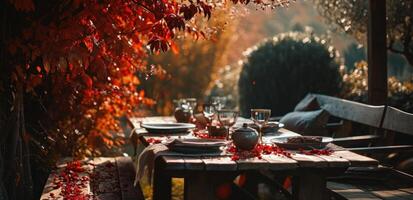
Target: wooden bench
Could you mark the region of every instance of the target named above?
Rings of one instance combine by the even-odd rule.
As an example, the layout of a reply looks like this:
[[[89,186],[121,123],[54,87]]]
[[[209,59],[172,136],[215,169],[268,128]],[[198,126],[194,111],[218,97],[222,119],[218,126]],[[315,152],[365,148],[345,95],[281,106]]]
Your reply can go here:
[[[382,153],[380,154],[407,151],[413,151],[413,142],[401,144],[396,144],[394,138],[396,133],[413,136],[413,114],[407,113],[392,107],[383,105],[381,106],[374,106],[324,95],[314,94],[309,94],[309,96],[315,97],[321,108],[329,112],[330,115],[343,120],[339,123],[336,123],[328,128],[333,128],[332,137],[337,136],[335,132],[341,126],[346,126],[350,136],[344,137],[339,137],[347,134],[341,134],[334,138],[334,143],[346,147],[350,147],[351,150],[358,153],[365,153],[369,154]],[[358,133],[353,131],[352,127],[354,123],[364,125],[369,127],[368,132],[362,133]]]
[[[43,200],[60,199],[64,199],[65,190],[72,189],[67,186],[67,182],[65,177],[68,171],[77,171],[74,176],[78,176],[77,186],[81,189],[77,193],[79,200],[81,196],[87,199],[114,200],[122,199],[123,200],[144,200],[143,194],[139,185],[135,186],[134,185],[135,170],[131,158],[127,157],[96,157],[98,158],[86,159],[79,161],[81,170],[72,169],[67,167],[67,163],[72,161],[72,158],[67,158],[60,161],[57,165],[57,169],[50,174],[40,199]]]
[[[315,94],[308,94],[315,97],[321,108],[327,111],[333,116],[345,121],[335,124],[343,126],[347,123],[358,123],[370,127],[370,132],[369,134],[338,138],[334,139],[334,143],[350,147],[346,149],[359,153],[363,153],[371,156],[376,154],[383,155],[395,154],[413,150],[413,142],[408,140],[402,143],[398,143],[394,137],[398,135],[413,136],[413,114],[407,113],[390,106],[373,106],[328,96]],[[392,167],[379,166],[378,168],[350,168],[344,176],[332,178],[327,186],[333,193],[334,199],[369,199],[373,200],[380,199],[413,199],[413,176],[404,172],[396,170]],[[369,146],[361,147],[352,147],[352,145],[363,143],[369,143]]]

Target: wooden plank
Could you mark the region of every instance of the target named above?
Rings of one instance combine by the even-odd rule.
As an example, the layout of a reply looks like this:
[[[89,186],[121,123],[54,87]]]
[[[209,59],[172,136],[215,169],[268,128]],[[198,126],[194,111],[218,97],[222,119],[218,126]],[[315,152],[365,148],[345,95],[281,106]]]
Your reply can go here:
[[[183,158],[185,165],[185,170],[203,170],[205,169],[205,165],[203,161],[199,158],[187,157],[183,157]]]
[[[269,163],[268,161],[264,159],[260,159],[256,157],[252,158],[244,159],[241,159],[236,161],[236,162],[238,165],[238,170],[263,170],[268,169],[269,165]]]
[[[381,136],[377,135],[361,135],[357,136],[354,136],[337,138],[333,138],[333,142],[334,144],[343,145],[349,145],[363,143],[372,142],[377,140],[381,138]]]
[[[391,146],[380,146],[366,147],[362,147],[348,148],[348,150],[353,152],[360,153],[367,153],[365,154],[374,153],[390,153],[405,152],[409,152],[413,151],[413,145],[395,145]]]
[[[115,158],[118,172],[120,189],[121,189],[121,194],[122,200],[144,200],[143,193],[138,183],[135,188],[134,183],[134,178],[136,174],[131,157],[117,157]]]
[[[127,119],[127,123],[132,129],[137,128],[141,127],[140,126],[140,122],[142,118],[140,118],[128,117]]]
[[[185,168],[185,163],[184,159],[180,156],[161,156],[161,158],[165,164],[165,169],[170,170],[184,170]]]
[[[360,155],[350,151],[334,151],[331,156],[335,156],[336,157],[345,159],[349,161],[351,167],[363,167],[376,166],[378,165],[378,161],[372,158]]]
[[[233,171],[237,170],[237,163],[234,161],[229,157],[203,157],[202,160],[204,162],[205,166],[205,170],[212,171]]]
[[[386,110],[386,114],[383,123],[383,128],[389,130],[406,134],[413,135],[413,125],[412,127],[413,121],[413,114],[402,111],[393,107],[388,106]]]
[[[92,190],[95,195],[96,195],[113,196],[111,195],[105,195],[103,194],[112,193],[116,193],[118,197],[120,193],[119,178],[115,160],[114,158],[106,157],[95,157],[91,163],[94,165],[93,171],[96,176],[91,180]]]
[[[268,162],[268,169],[275,171],[280,170],[287,170],[296,169],[298,166],[298,162],[292,159],[288,158],[284,156],[275,155],[271,154],[272,155],[265,155],[261,156]]]
[[[346,159],[334,156],[328,155],[317,155],[317,157],[319,157],[327,161],[329,167],[332,168],[346,168],[350,166],[350,161]]]
[[[380,198],[386,200],[413,200],[413,195],[409,193],[400,190],[394,189],[375,188],[373,189],[368,189],[371,193]]]
[[[401,191],[409,193],[413,195],[413,187],[402,187],[398,189],[401,190]]]
[[[372,194],[353,185],[334,182],[327,182],[327,188],[338,194],[346,199],[351,200],[381,200],[381,199]]]
[[[317,94],[310,94],[315,96],[320,105],[320,107],[326,110],[333,116],[352,121],[364,124],[373,127],[379,128],[381,125],[382,118],[386,107],[382,105],[378,106],[374,106],[347,100],[329,96]]]
[[[299,167],[306,168],[324,168],[328,167],[328,165],[327,161],[323,159],[316,156],[310,155],[306,155],[297,153],[293,153],[291,156],[291,159],[295,160],[297,162]]]

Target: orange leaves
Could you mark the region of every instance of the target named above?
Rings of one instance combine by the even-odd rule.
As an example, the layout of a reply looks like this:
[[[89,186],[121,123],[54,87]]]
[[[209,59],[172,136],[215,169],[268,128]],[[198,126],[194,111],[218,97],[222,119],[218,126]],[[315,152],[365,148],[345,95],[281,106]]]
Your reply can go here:
[[[137,87],[141,82],[136,74],[142,73],[144,79],[154,74],[166,80],[170,75],[160,69],[146,70],[147,44],[152,52],[171,51],[176,54],[180,51],[173,40],[177,31],[185,31],[203,38],[203,31],[192,27],[193,23],[188,21],[199,15],[209,19],[213,8],[203,0],[192,1],[156,0],[123,1],[119,0],[103,1],[95,1],[75,0],[68,2],[53,1],[51,6],[43,1],[35,1],[38,6],[34,9],[34,0],[8,0],[20,11],[33,11],[33,13],[26,13],[27,17],[18,17],[19,24],[26,25],[15,36],[8,41],[8,55],[17,57],[9,60],[20,60],[15,66],[26,66],[17,68],[10,76],[13,81],[25,83],[26,92],[37,91],[26,95],[41,97],[42,108],[50,118],[46,118],[37,113],[33,113],[31,117],[36,121],[40,120],[51,138],[57,142],[58,151],[71,151],[80,154],[88,152],[100,152],[107,148],[121,144],[121,140],[111,134],[119,129],[117,120],[123,115],[130,114],[135,109],[143,105],[151,106],[155,104],[154,100],[146,98],[144,90],[138,90]]]
[[[176,43],[172,41],[170,45],[171,47],[171,49],[174,54],[178,54],[179,52],[179,48],[176,44]]]

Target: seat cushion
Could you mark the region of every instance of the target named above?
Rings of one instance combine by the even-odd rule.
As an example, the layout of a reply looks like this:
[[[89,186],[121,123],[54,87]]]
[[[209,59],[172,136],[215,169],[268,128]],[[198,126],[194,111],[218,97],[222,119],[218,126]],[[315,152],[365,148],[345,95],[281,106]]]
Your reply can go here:
[[[281,118],[280,122],[284,124],[286,129],[305,135],[325,135],[327,131],[325,127],[328,121],[330,114],[326,111],[321,109],[314,111],[297,111],[286,114],[285,116]]]
[[[313,95],[309,94],[303,99],[295,106],[294,111],[314,111],[320,109],[320,106],[318,102],[316,97]]]

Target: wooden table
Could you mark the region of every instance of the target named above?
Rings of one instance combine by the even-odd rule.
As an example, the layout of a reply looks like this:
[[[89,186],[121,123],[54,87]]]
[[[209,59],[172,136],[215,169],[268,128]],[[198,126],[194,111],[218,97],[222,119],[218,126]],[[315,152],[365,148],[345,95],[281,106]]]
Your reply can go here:
[[[269,170],[275,173],[280,173],[294,176],[293,187],[293,195],[294,199],[305,200],[323,199],[326,194],[326,176],[339,175],[345,171],[348,167],[377,166],[379,161],[348,151],[343,150],[333,152],[331,156],[319,155],[315,155],[293,154],[291,158],[274,155],[264,155],[262,159],[254,158],[243,160],[234,161],[229,157],[207,157],[161,156],[155,161],[154,182],[153,198],[156,200],[161,199],[171,199],[171,177],[182,177],[185,181],[185,199],[217,199],[215,194],[218,187],[224,183],[232,182],[235,177],[245,172],[263,170]],[[134,128],[139,128],[141,122],[157,122],[174,121],[173,117],[149,117],[147,118],[130,118],[129,123]],[[143,134],[139,134],[139,139],[144,145],[148,145],[147,140],[150,136]],[[282,128],[281,134],[296,134]]]

